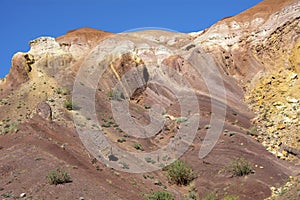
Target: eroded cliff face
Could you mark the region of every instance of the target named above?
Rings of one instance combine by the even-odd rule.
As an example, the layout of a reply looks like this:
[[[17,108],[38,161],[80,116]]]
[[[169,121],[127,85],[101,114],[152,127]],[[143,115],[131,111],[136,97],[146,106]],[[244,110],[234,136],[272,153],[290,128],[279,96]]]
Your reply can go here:
[[[196,33],[191,34],[195,37],[195,42],[200,43],[202,47],[214,53],[217,61],[225,72],[233,76],[244,89],[246,95],[245,99],[257,116],[254,120],[259,130],[264,136],[259,136],[259,140],[263,141],[269,150],[279,156],[283,156],[280,146],[284,143],[295,148],[299,148],[297,140],[299,139],[298,120],[298,102],[299,96],[297,91],[299,90],[298,76],[299,70],[299,51],[300,27],[299,22],[300,12],[299,1],[270,1],[265,1],[237,16],[222,20],[204,32]],[[284,151],[284,155],[288,154]]]
[[[175,136],[180,130],[182,121],[196,124],[195,139],[182,158],[188,162],[199,176],[195,181],[194,190],[198,191],[198,196],[203,197],[211,191],[217,190],[220,198],[231,193],[238,194],[241,199],[265,198],[271,195],[270,187],[279,187],[288,176],[297,174],[298,170],[297,166],[281,160],[293,160],[299,163],[299,131],[300,96],[299,92],[300,48],[300,2],[296,0],[266,0],[256,6],[234,17],[224,19],[206,30],[196,33],[185,34],[154,30],[117,34],[113,34],[93,29],[85,28],[72,31],[58,38],[42,37],[30,42],[31,50],[26,53],[17,53],[13,58],[10,74],[0,84],[1,110],[6,111],[0,113],[0,131],[5,135],[3,141],[10,141],[11,137],[15,137],[16,143],[27,151],[17,153],[22,156],[22,162],[32,162],[25,159],[26,152],[34,154],[35,150],[22,145],[22,138],[26,136],[26,142],[42,146],[38,153],[51,154],[55,163],[77,164],[85,169],[90,169],[89,173],[81,169],[80,174],[75,168],[69,169],[80,178],[86,176],[93,179],[86,184],[90,187],[101,176],[93,177],[97,154],[90,153],[94,158],[91,166],[82,163],[89,160],[76,132],[75,128],[87,128],[94,131],[102,131],[111,142],[126,151],[139,153],[139,149],[134,149],[133,144],[139,143],[146,152],[160,149],[171,141],[180,140]],[[159,188],[159,184],[154,184],[148,179],[141,189],[131,185],[112,189],[111,179],[119,184],[130,179],[128,174],[116,172],[112,173],[103,164],[102,169],[107,183],[101,183],[100,193],[91,197],[108,197],[110,189],[116,192],[110,198],[141,199],[140,193]],[[126,117],[117,122],[113,117],[114,112],[122,113],[111,105],[112,101],[127,103],[130,109],[130,116],[136,124],[148,125],[153,121],[164,120],[164,125],[150,128],[155,130],[155,134],[148,138],[131,137],[122,130],[122,125],[129,123]],[[255,173],[244,179],[233,179],[228,182],[228,177],[220,174],[222,170],[233,158],[242,156],[251,161],[255,167]],[[199,152],[207,134],[213,135],[221,123],[220,139],[216,141],[216,148],[202,160],[199,159]],[[114,158],[119,158],[119,165],[123,167],[135,163],[133,158],[130,163],[121,162],[122,155],[115,149],[104,149],[101,155],[110,159],[109,154],[114,151]],[[77,103],[74,97],[77,88],[81,88],[83,92],[91,97],[79,102],[79,108],[72,104],[72,100]],[[188,192],[188,188],[169,185],[169,190],[179,198]],[[155,172],[155,177],[164,184],[169,184],[162,172]],[[134,175],[135,182],[143,182],[145,176]],[[157,167],[166,163],[157,159],[152,165]],[[74,198],[73,193],[64,193],[65,197]],[[88,113],[91,108],[95,108],[95,116]],[[142,130],[148,133],[149,129],[131,129],[131,131]],[[10,149],[16,148],[13,143],[8,142]],[[44,188],[43,183],[38,182],[39,188]],[[184,113],[181,107],[182,103],[186,106]],[[57,135],[62,130],[66,135]],[[50,143],[55,150],[49,150]],[[49,168],[45,161],[42,166]],[[13,187],[18,187],[18,183],[13,183]],[[65,156],[58,156],[59,151]],[[198,116],[199,120],[191,121]],[[75,191],[77,196],[81,191]],[[5,180],[10,178],[8,174]]]
[[[277,71],[281,69],[287,69],[291,68],[289,60],[292,51],[299,37],[299,1],[282,1],[270,0],[264,1],[256,6],[234,17],[227,18],[219,22],[203,32],[191,34],[196,37],[195,42],[201,43],[202,47],[215,52],[223,65],[223,69],[230,74],[236,77],[240,82],[244,81],[243,85],[249,80],[253,80],[253,77],[261,72],[268,71]]]

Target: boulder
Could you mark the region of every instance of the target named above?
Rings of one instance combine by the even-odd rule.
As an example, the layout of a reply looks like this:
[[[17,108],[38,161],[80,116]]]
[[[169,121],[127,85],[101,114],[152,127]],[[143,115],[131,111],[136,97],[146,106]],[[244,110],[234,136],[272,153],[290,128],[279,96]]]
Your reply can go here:
[[[43,101],[44,102],[40,102],[37,106],[36,109],[37,114],[41,116],[43,118],[48,120],[52,120],[52,110],[50,106],[50,105]]]

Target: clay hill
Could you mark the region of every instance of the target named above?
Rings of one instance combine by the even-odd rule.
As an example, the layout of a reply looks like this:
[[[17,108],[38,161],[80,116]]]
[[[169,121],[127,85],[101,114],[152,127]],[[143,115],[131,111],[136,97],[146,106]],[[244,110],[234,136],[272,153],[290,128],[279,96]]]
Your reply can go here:
[[[300,76],[300,0],[265,0],[252,8],[236,16],[223,19],[206,30],[189,34],[169,32],[160,30],[148,30],[115,34],[88,28],[73,30],[58,38],[42,37],[30,42],[30,51],[13,55],[10,73],[0,83],[0,199],[92,199],[98,200],[183,199],[300,199]]]

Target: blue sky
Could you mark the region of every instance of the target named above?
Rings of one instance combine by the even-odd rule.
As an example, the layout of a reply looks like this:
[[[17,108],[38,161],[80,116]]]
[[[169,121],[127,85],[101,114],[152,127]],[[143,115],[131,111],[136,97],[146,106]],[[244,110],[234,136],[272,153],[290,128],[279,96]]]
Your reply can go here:
[[[29,50],[29,41],[41,36],[49,36],[56,37],[64,34],[68,31],[82,27],[90,27],[116,33],[132,29],[147,27],[157,27],[170,29],[181,32],[189,32],[202,30],[210,26],[222,18],[235,15],[259,3],[262,0],[159,0],[108,0],[104,1],[100,0],[0,0],[0,25],[1,29],[0,38],[0,77],[4,77],[9,71],[12,55],[19,51],[24,52]]]

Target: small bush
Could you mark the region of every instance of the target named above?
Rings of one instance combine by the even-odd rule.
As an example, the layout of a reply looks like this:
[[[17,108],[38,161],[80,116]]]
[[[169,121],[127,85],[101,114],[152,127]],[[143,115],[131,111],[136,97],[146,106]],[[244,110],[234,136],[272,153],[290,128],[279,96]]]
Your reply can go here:
[[[146,157],[145,160],[148,164],[149,163],[155,164],[157,162],[150,157]]]
[[[216,192],[212,192],[208,194],[204,197],[204,200],[216,200],[217,199],[217,195]]]
[[[174,200],[174,196],[171,194],[167,192],[163,191],[157,191],[159,192],[154,192],[147,196],[147,200]]]
[[[112,126],[108,123],[104,123],[100,126],[103,127],[108,128]]]
[[[129,164],[125,163],[126,162],[121,162],[120,165],[122,169],[130,169]]]
[[[238,197],[234,195],[228,195],[224,197],[223,200],[238,200]]]
[[[10,198],[14,195],[13,194],[12,190],[10,190],[5,193],[1,194],[2,197],[6,198]]]
[[[126,142],[126,139],[124,138],[120,138],[116,141],[120,143]]]
[[[113,90],[108,91],[107,96],[112,100],[120,100],[124,99],[124,96],[123,95],[119,90],[115,89]]]
[[[230,164],[229,169],[229,170],[233,175],[238,176],[242,176],[247,175],[253,172],[253,169],[250,163],[243,158],[239,158],[235,160]]]
[[[139,150],[144,151],[144,149],[142,145],[138,143],[134,143],[133,146],[135,149]]]
[[[70,93],[67,88],[60,88],[60,87],[56,89],[56,93],[59,94],[68,95]]]
[[[6,124],[3,128],[2,132],[0,132],[0,135],[4,135],[10,132],[14,132],[15,133],[19,131],[19,127],[18,129],[19,124],[15,123],[11,123],[13,124]]]
[[[144,108],[147,109],[151,109],[151,106],[147,105],[144,105]]]
[[[78,106],[74,104],[71,100],[66,100],[64,103],[64,107],[68,110],[77,110],[80,108]]]
[[[253,135],[251,136],[256,135],[257,135],[257,127],[255,126],[253,126],[248,129],[250,130],[247,130],[247,134],[249,135]]]
[[[188,198],[191,200],[197,200],[197,193],[194,191],[190,191],[188,195]]]
[[[47,177],[49,184],[55,185],[67,183],[72,182],[71,178],[69,174],[63,170],[59,168],[55,169],[57,170],[53,170],[48,173]]]
[[[56,91],[57,94],[62,94],[62,88],[57,88]]]
[[[171,183],[174,183],[178,185],[187,185],[196,177],[194,173],[193,173],[191,169],[186,163],[182,161],[177,160],[167,167],[167,174],[169,178]]]
[[[176,122],[179,123],[186,122],[188,119],[185,117],[180,117],[176,119]]]

